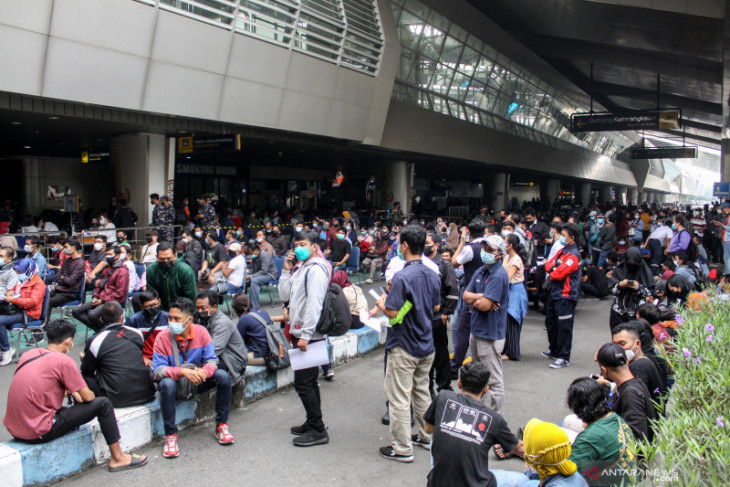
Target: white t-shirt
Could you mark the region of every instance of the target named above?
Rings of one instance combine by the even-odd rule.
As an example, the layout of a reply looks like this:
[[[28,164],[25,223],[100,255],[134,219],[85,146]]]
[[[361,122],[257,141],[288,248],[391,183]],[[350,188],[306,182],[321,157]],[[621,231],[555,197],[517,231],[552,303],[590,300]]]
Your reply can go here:
[[[58,232],[59,228],[52,222],[45,222],[44,224],[43,231],[46,232]]]
[[[463,265],[469,262],[474,258],[474,254],[470,244],[473,243],[479,243],[483,241],[485,237],[481,237],[474,240],[465,245],[457,257],[457,264]]]
[[[140,264],[149,264],[154,263],[157,259],[156,253],[159,242],[152,244],[146,244],[142,249],[140,255]]]
[[[246,265],[245,259],[243,255],[239,255],[232,259],[228,263],[228,270],[233,269],[233,271],[226,277],[226,281],[230,284],[235,287],[243,287],[245,277]]]
[[[673,236],[673,230],[669,226],[662,225],[654,230],[650,235],[649,239],[656,239],[661,241],[664,247],[665,239],[671,239]]]
[[[554,238],[554,242],[552,246],[547,261],[551,260],[564,246],[557,238]]]
[[[386,283],[390,283],[394,275],[399,271],[403,269],[406,263],[405,260],[396,257],[391,259],[385,272]],[[425,256],[422,256],[422,261],[424,265],[435,272],[436,274],[440,276],[440,270],[437,264],[429,258]]]
[[[128,292],[130,293],[136,291],[139,287],[139,278],[136,272],[135,266],[133,262],[129,260],[125,260],[124,265],[128,268],[129,274],[129,285]]]

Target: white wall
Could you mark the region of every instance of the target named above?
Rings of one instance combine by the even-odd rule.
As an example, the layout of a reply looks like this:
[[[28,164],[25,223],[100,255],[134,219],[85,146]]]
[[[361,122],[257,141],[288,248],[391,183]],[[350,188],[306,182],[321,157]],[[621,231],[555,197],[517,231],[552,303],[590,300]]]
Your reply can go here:
[[[0,18],[0,67],[13,76],[0,76],[0,91],[5,91],[122,108],[258,126],[374,143],[378,143],[382,135],[400,50],[388,0],[380,0],[386,43],[380,75],[373,77],[277,46],[130,0],[3,0]]]

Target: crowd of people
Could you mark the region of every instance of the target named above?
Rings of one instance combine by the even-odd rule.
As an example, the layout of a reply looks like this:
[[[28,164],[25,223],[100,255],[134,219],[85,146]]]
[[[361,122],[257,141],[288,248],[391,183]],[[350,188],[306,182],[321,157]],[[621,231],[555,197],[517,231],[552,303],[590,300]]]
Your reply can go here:
[[[49,313],[80,299],[71,316],[94,332],[81,355],[80,367],[67,355],[77,332],[74,323],[64,318],[49,319],[44,331],[48,346],[30,349],[21,356],[9,393],[4,425],[17,440],[47,443],[97,416],[113,455],[108,469],[116,471],[145,465],[146,458],[122,453],[112,408],[143,404],[158,398],[165,431],[164,458],[179,456],[176,403],[214,388],[216,392],[215,436],[223,446],[234,443],[228,424],[232,388],[239,384],[248,365],[267,365],[272,353],[269,332],[281,329],[293,347],[303,351],[328,338],[321,325],[336,295],[346,301],[349,328],[362,328],[361,315],[385,315],[389,322],[385,344],[384,386],[391,443],[378,449],[382,458],[412,463],[414,444],[432,451],[429,485],[444,485],[444,478],[465,485],[586,485],[580,474],[594,466],[620,465],[628,473],[638,460],[635,439],[653,441],[653,423],[663,412],[664,399],[672,384],[671,372],[657,348],[666,345],[680,325],[674,316],[709,299],[702,289],[716,285],[723,295],[729,283],[718,269],[730,259],[730,203],[684,211],[656,206],[548,206],[496,212],[484,205],[473,219],[457,222],[445,217],[410,217],[396,204],[388,214],[359,215],[355,210],[324,218],[294,209],[260,219],[256,211],[243,218],[223,208],[224,217],[201,195],[196,213],[174,207],[169,197],[152,194],[154,225],[136,247],[132,232],[117,227],[100,213],[95,234],[46,239],[52,253],[44,259],[39,237],[28,239],[22,259],[11,245],[1,248],[0,365],[8,365],[16,352],[8,344],[7,328],[25,318],[38,319],[50,286]],[[503,419],[506,387],[502,362],[521,359],[521,325],[530,308],[545,315],[548,367],[559,370],[570,366],[575,312],[580,300],[610,298],[610,340],[594,353],[600,375],[576,378],[567,392],[567,404],[574,414],[558,425],[534,419],[515,435]],[[291,427],[294,446],[307,447],[328,443],[318,378],[334,379],[331,363],[294,371],[294,388],[304,408],[305,422]],[[500,459],[519,455],[531,469],[525,474],[488,469],[490,450]],[[362,289],[347,274],[360,268],[365,285],[384,278],[379,299],[369,308]],[[262,290],[275,282],[282,305],[281,315],[272,316],[260,308]],[[93,250],[85,254],[81,237],[93,237]],[[229,298],[237,321],[220,309]],[[70,405],[61,407],[67,391]]]

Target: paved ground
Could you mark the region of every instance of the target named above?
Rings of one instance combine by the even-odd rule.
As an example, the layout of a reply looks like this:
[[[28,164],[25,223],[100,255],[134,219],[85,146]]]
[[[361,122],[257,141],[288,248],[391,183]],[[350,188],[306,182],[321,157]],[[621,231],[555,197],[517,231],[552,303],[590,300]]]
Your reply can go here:
[[[384,407],[382,351],[376,351],[365,357],[336,368],[337,376],[333,383],[322,381],[323,410],[331,441],[328,445],[302,449],[292,447],[288,428],[303,421],[303,410],[293,389],[288,389],[231,413],[230,424],[237,444],[223,448],[214,441],[212,424],[199,426],[182,433],[180,439],[181,456],[173,461],[161,457],[162,444],[159,440],[138,452],[149,456],[150,464],[144,468],[113,475],[98,467],[66,481],[62,485],[93,486],[102,483],[109,487],[115,486],[164,484],[174,478],[214,484],[229,482],[236,484],[250,483],[312,485],[423,485],[429,469],[429,453],[416,447],[414,464],[400,464],[379,458],[377,448],[389,444],[388,428],[379,423]],[[609,301],[582,301],[578,309],[571,368],[559,370],[549,369],[547,360],[539,356],[546,343],[542,314],[532,311],[525,321],[522,337],[523,360],[505,363],[506,392],[506,418],[514,431],[533,417],[555,421],[566,415],[565,396],[569,384],[575,377],[594,373],[593,352],[608,338]],[[521,460],[514,459],[501,462],[490,460],[490,467],[521,471],[525,467]],[[7,386],[13,371],[8,367],[0,371],[0,405],[3,409]]]

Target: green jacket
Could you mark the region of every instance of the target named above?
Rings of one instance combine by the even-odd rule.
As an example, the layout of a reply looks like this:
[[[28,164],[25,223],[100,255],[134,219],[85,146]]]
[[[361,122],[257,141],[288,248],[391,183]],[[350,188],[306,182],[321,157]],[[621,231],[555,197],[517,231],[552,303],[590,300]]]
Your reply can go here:
[[[157,291],[160,297],[162,310],[168,311],[170,302],[179,297],[184,297],[189,299],[194,302],[197,296],[196,277],[194,272],[190,266],[181,259],[178,258],[173,266],[169,271],[163,271],[159,265],[159,262],[155,262],[147,268],[147,285]]]

